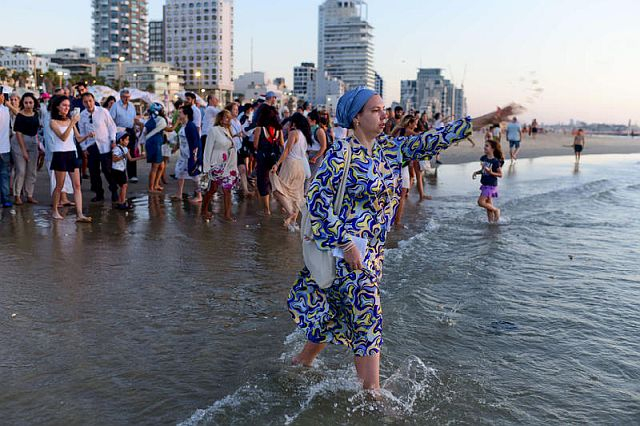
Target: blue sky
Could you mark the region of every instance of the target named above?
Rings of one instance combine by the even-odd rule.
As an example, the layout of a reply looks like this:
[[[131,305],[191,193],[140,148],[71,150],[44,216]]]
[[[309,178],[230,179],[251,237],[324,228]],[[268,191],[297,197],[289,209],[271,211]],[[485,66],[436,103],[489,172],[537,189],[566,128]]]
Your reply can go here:
[[[640,58],[636,47],[640,41],[640,1],[630,0],[532,0],[528,1],[484,0],[429,1],[421,0],[369,1],[369,20],[374,28],[376,69],[386,81],[386,103],[399,99],[400,79],[414,78],[419,66],[443,68],[458,85],[464,81],[470,112],[474,115],[512,101],[523,104],[527,109],[522,118],[552,123],[572,119],[624,123],[629,119],[640,123],[640,84],[635,82],[640,70]],[[283,76],[292,85],[292,67],[303,61],[317,62],[317,8],[322,0],[235,0],[235,76],[250,69],[250,42],[254,39],[254,69],[268,72],[270,77]],[[21,44],[42,52],[53,52],[56,47],[91,46],[91,2],[87,0],[23,0],[4,3],[5,24],[0,41],[2,45]],[[163,0],[149,0],[150,19],[161,18]],[[68,27],[53,28],[51,17],[73,23]]]

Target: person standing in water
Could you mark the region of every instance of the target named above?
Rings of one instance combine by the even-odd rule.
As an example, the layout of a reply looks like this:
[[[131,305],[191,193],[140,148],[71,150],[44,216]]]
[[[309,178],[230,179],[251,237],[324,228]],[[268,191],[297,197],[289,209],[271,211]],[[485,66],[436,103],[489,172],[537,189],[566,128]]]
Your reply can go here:
[[[481,193],[477,201],[478,205],[486,210],[488,219],[490,223],[497,223],[500,217],[500,210],[492,204],[492,198],[498,198],[498,178],[502,178],[502,166],[504,163],[504,157],[499,143],[492,139],[485,141],[484,147],[484,154],[480,159],[481,169],[473,173],[472,177],[474,180],[477,175],[481,175],[481,184],[480,189]]]
[[[516,117],[513,117],[512,121],[507,126],[506,133],[506,137],[509,143],[510,153],[510,161],[514,163],[517,159],[520,148],[521,141],[522,137],[522,130],[521,126]]]
[[[458,140],[468,137],[472,130],[499,120],[501,115],[511,111],[489,114],[473,121],[469,118],[454,121],[440,128],[408,137],[394,138],[383,133],[386,115],[383,100],[376,92],[364,87],[358,87],[347,92],[338,101],[336,118],[339,125],[353,130],[353,136],[338,140],[328,149],[326,156],[310,186],[306,200],[314,240],[320,250],[341,249],[344,257],[335,260],[336,278],[329,288],[320,288],[306,266],[300,272],[289,295],[288,308],[295,322],[305,333],[308,340],[301,352],[293,358],[292,363],[310,366],[327,343],[347,345],[353,352],[357,374],[365,389],[379,390],[380,386],[379,374],[380,352],[382,344],[382,314],[379,288],[384,257],[384,245],[387,233],[391,227],[401,193],[401,170],[403,161],[428,159]],[[343,203],[335,214],[332,206],[346,172],[346,179]],[[365,250],[361,253],[354,241],[355,237],[366,240]],[[346,168],[347,149],[352,151],[350,165]]]
[[[574,138],[573,146],[574,150],[575,157],[576,163],[579,163],[581,158],[581,153],[583,150],[585,143],[584,133],[583,129],[579,128],[576,135]]]

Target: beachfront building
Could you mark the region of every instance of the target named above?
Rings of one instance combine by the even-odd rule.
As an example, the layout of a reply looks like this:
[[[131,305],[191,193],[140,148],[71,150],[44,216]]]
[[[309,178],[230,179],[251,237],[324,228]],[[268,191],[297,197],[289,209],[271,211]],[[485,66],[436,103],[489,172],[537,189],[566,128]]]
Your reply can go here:
[[[12,71],[33,73],[34,69],[43,70],[48,70],[50,67],[50,61],[47,57],[33,53],[31,49],[20,46],[0,46],[0,66]]]
[[[157,95],[160,99],[167,100],[172,100],[175,94],[184,90],[185,86],[184,79],[184,72],[174,67],[170,64],[161,62],[148,62],[138,63],[118,62],[116,63],[106,63],[101,66],[99,75],[115,87],[119,87],[118,82],[129,87],[146,91]]]
[[[37,80],[37,73],[49,70],[52,66],[49,58],[33,53],[31,49],[20,46],[0,46],[0,68],[6,69],[8,78],[15,72],[23,74],[19,79],[21,85],[34,88]]]
[[[335,107],[336,109],[338,99],[347,91],[346,84],[341,80],[337,78],[329,76],[328,73],[324,73],[324,76],[318,76],[317,80],[318,94],[316,94],[316,104],[320,107],[331,111],[332,115],[335,115]]]
[[[416,80],[401,80],[401,85],[400,89],[401,93],[400,100],[400,105],[404,108],[405,112],[415,108],[417,103],[417,95]]]
[[[297,97],[306,100],[315,100],[316,82],[316,76],[317,70],[314,63],[304,62],[299,66],[295,66],[293,70],[293,76],[294,80],[293,87],[293,91]]]
[[[368,5],[362,0],[326,0],[319,7],[318,44],[318,75],[323,77],[326,73],[330,78],[340,79],[348,89],[358,86],[364,86],[375,89],[375,72],[373,68],[373,28],[367,21]],[[325,85],[318,79],[317,103],[321,103],[329,95],[321,90]]]
[[[148,43],[149,51],[149,62],[165,62],[164,55],[165,51],[164,44],[164,21],[149,21],[149,39]]]
[[[270,91],[275,92],[278,96],[278,100],[280,101],[282,97],[282,92],[274,82],[269,78],[265,72],[257,71],[242,74],[234,80],[234,85],[233,96],[244,102],[252,102],[263,96]]]
[[[224,102],[231,100],[234,88],[233,77],[233,0],[167,0],[164,9],[164,30],[165,60],[177,67],[185,71],[185,88],[202,94],[213,93]]]
[[[54,54],[42,55],[48,57],[53,66],[56,66],[63,67],[69,70],[71,76],[84,75],[96,75],[97,71],[97,66],[94,58],[90,57],[90,53],[88,48],[72,47],[74,48],[67,48],[57,49]]]
[[[384,100],[384,82],[381,76],[376,72],[375,75],[375,82],[374,89],[376,93],[378,93]]]
[[[441,113],[444,117],[448,118],[452,117],[459,118],[466,116],[467,112],[466,101],[463,88],[456,88],[452,82],[444,77],[442,68],[428,68],[424,69],[419,69],[416,80],[405,80],[401,81],[401,104],[406,110],[413,109],[427,112],[430,117],[437,113]]]
[[[121,57],[130,62],[143,62],[148,60],[148,26],[147,22],[148,10],[148,0],[93,0],[93,39],[95,58],[107,58],[112,62],[117,62]]]

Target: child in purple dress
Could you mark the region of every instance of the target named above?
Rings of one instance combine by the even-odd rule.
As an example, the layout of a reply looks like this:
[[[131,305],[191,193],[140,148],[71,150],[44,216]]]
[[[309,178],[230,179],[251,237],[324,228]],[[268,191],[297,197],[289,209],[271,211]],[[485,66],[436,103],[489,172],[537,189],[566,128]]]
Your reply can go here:
[[[487,216],[490,223],[497,223],[500,217],[500,210],[492,204],[492,198],[498,198],[498,178],[502,178],[502,170],[501,168],[504,163],[504,157],[499,143],[492,139],[488,139],[484,145],[484,154],[480,160],[482,169],[473,173],[472,177],[474,180],[477,175],[481,175],[481,185],[480,187],[481,193],[477,201],[479,206],[487,210]]]

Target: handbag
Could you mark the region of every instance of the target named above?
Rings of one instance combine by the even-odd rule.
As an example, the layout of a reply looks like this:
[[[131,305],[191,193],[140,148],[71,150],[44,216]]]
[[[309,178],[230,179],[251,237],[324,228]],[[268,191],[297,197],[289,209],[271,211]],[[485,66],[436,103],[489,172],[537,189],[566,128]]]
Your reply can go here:
[[[333,255],[331,250],[320,249],[314,240],[309,212],[305,202],[302,211],[301,230],[302,252],[305,265],[309,271],[312,278],[320,288],[325,289],[331,286],[336,276],[336,259]],[[352,149],[349,143],[345,155],[345,163],[344,174],[342,178],[332,207],[335,215],[338,215],[343,201],[348,173],[351,163]]]

